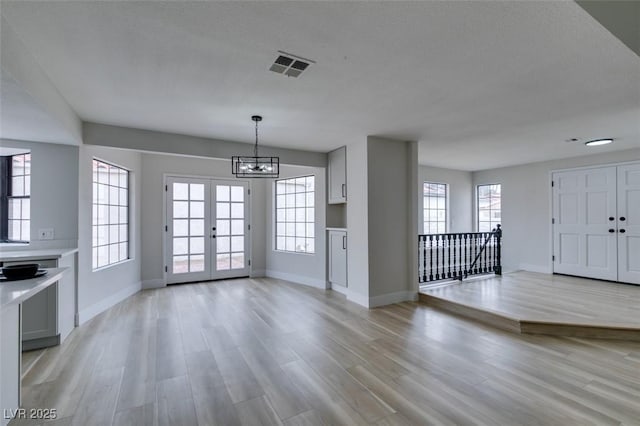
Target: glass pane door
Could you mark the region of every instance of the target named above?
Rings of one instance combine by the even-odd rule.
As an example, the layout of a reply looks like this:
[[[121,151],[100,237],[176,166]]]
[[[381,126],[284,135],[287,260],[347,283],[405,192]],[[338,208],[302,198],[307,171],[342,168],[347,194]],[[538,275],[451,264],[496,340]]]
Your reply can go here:
[[[248,275],[249,271],[246,250],[248,238],[248,225],[247,221],[248,205],[247,199],[248,187],[246,183],[230,181],[214,181],[212,188],[212,198],[214,199],[215,227],[214,231],[216,235],[214,249],[215,255],[213,261],[213,278]]]
[[[191,282],[245,276],[249,275],[248,243],[249,239],[249,223],[248,183],[233,181],[171,177],[167,179],[167,222],[165,243],[167,283]]]
[[[168,216],[166,248],[168,252],[167,266],[168,282],[184,282],[201,280],[210,278],[209,261],[209,246],[208,241],[210,237],[207,231],[207,226],[210,207],[209,192],[210,182],[206,180],[172,178],[168,180],[167,190]]]

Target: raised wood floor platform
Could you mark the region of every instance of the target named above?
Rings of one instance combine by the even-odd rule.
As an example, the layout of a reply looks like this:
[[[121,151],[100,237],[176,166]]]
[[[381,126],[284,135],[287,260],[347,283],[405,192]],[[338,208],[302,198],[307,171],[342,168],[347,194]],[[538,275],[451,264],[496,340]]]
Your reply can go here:
[[[500,276],[489,276],[469,281],[420,290],[420,301],[433,307],[466,317],[506,330],[518,333],[640,341],[640,286],[622,284],[572,277],[518,271]]]

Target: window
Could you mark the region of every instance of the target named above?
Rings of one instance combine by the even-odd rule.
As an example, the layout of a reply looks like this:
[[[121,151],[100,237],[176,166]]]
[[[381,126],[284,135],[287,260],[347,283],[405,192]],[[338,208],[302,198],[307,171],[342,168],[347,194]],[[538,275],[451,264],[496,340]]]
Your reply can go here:
[[[93,164],[93,212],[92,221],[93,243],[92,261],[93,269],[105,267],[128,259],[128,227],[129,221],[128,198],[129,172],[122,168],[94,159]]]
[[[478,228],[478,232],[487,232],[493,230],[497,224],[501,224],[501,184],[491,184],[487,185],[478,185],[477,190]]]
[[[447,232],[447,184],[424,182],[423,187],[423,208],[424,234],[439,234]]]
[[[296,178],[277,180],[276,185],[275,205],[276,219],[276,250],[292,252],[311,253],[315,252],[314,228],[315,224],[314,210],[315,182],[314,175]]]
[[[31,153],[22,153],[22,154],[3,156],[1,157],[2,183],[2,197],[1,207],[3,220],[0,229],[0,240],[4,242],[23,242],[25,243],[30,241],[30,215],[31,171]]]

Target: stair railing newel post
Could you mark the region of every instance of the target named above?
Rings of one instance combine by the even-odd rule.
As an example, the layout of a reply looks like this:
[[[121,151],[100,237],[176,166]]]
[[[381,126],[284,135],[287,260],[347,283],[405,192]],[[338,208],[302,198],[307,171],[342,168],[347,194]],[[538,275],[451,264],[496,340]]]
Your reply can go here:
[[[502,275],[501,256],[501,245],[502,231],[501,226],[499,223],[496,228],[495,234],[496,246],[496,265],[493,272],[497,275]]]

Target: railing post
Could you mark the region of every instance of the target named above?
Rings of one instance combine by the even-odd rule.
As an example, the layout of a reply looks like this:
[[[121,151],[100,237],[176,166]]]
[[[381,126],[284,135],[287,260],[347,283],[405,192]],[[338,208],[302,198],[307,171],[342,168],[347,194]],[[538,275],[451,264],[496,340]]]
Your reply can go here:
[[[494,271],[496,275],[502,275],[501,256],[501,240],[502,234],[501,225],[497,224],[497,228],[495,233],[496,247],[496,266],[494,267]]]

